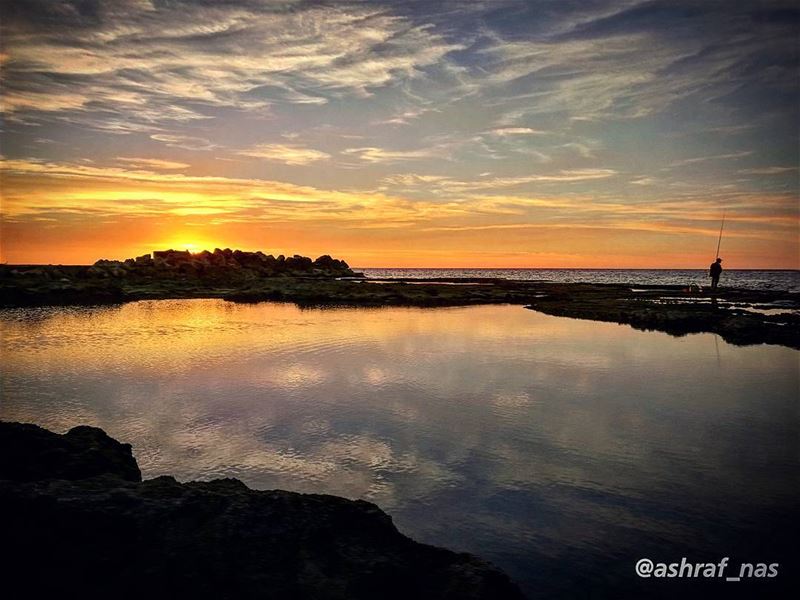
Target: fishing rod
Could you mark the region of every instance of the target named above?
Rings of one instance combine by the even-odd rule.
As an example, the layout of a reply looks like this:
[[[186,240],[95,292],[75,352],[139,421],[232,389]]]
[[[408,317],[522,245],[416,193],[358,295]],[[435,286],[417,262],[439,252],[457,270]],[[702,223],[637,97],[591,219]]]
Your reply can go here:
[[[720,248],[723,230],[725,222],[725,211],[723,211],[722,223],[721,224],[717,248],[716,255],[717,260],[719,257]]]

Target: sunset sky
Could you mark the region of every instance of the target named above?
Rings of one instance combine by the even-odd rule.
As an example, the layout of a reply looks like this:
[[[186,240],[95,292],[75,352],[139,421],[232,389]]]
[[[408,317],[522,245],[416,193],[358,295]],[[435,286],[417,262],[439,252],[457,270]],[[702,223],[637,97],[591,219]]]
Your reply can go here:
[[[356,266],[529,267],[706,267],[714,257],[722,213],[727,212],[721,253],[728,268],[798,268],[800,77],[798,51],[800,12],[797,2],[592,0],[329,2],[246,0],[2,0],[2,261],[13,263],[89,263],[101,257],[121,259],[158,249],[231,247],[277,254],[335,255]]]

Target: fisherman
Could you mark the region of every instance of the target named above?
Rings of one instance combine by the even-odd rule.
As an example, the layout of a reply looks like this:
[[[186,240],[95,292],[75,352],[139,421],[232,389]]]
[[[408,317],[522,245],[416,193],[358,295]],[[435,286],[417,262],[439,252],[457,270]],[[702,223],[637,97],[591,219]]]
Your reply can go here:
[[[712,280],[711,287],[712,291],[716,291],[719,281],[720,276],[723,269],[721,265],[722,259],[718,257],[715,262],[710,265],[709,271],[709,275]]]

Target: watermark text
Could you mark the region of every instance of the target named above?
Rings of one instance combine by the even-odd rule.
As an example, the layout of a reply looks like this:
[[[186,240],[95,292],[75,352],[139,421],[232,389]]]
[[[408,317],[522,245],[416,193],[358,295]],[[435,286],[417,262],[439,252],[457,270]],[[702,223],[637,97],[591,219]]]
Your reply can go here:
[[[717,562],[691,562],[684,556],[680,562],[655,562],[647,558],[639,559],[634,567],[638,577],[663,579],[680,578],[689,578],[722,579],[733,582],[756,579],[769,579],[774,578],[778,575],[779,563],[754,563],[744,562],[735,567],[730,564],[730,557],[725,557]]]

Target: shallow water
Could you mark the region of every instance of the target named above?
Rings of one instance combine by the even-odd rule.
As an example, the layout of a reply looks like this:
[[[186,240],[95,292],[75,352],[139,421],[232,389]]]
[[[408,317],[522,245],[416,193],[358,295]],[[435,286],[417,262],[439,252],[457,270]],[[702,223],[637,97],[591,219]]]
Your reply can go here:
[[[437,309],[301,309],[289,304],[240,305],[217,300],[142,301],[115,307],[0,310],[2,377],[0,418],[37,423],[60,432],[79,424],[98,425],[120,440],[132,443],[145,478],[170,473],[183,480],[236,476],[254,488],[278,488],[370,499],[390,513],[401,530],[418,540],[478,554],[501,566],[534,597],[577,597],[589,592],[648,590],[632,574],[637,558],[715,560],[728,556],[767,561],[796,545],[794,516],[800,460],[798,406],[798,352],[777,346],[734,347],[707,333],[678,338],[617,325],[546,316],[514,305]]]

